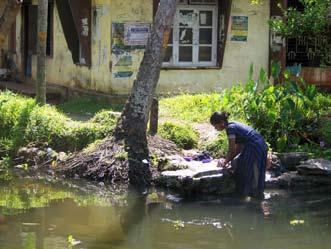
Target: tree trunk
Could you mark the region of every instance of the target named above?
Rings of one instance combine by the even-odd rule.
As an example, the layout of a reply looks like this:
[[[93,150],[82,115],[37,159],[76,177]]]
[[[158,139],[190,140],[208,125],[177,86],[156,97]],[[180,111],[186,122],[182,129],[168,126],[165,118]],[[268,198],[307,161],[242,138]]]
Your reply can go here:
[[[157,134],[158,129],[158,125],[159,107],[159,102],[157,97],[154,97],[152,100],[151,108],[150,112],[149,127],[149,134],[153,136]]]
[[[7,36],[10,32],[9,32],[13,24],[20,9],[22,1],[16,0],[6,0],[6,1],[3,6],[3,10],[0,14],[0,46],[2,46],[3,45],[5,41]]]
[[[36,92],[36,101],[42,105],[46,103],[46,49],[47,31],[47,27],[48,5],[48,0],[39,0],[38,5],[38,28],[37,51],[37,57],[38,55],[37,64],[37,71]]]
[[[141,63],[137,77],[133,84],[130,96],[125,106],[114,133],[115,138],[120,139],[124,139],[128,153],[129,159],[129,174],[130,184],[137,186],[145,186],[149,184],[151,175],[149,166],[149,155],[146,132],[151,103],[158,82],[163,59],[165,44],[167,44],[167,39],[169,36],[164,34],[169,32],[172,24],[176,8],[176,0],[161,0],[156,14],[150,36],[147,43],[143,59]]]

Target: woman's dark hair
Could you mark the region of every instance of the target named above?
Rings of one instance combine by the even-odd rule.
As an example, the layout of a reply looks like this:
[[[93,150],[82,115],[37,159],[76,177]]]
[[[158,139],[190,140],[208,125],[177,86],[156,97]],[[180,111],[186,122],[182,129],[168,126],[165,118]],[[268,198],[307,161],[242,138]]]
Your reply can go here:
[[[219,124],[220,122],[225,121],[227,124],[228,120],[228,117],[231,115],[227,112],[214,112],[210,118],[210,123],[213,125]]]

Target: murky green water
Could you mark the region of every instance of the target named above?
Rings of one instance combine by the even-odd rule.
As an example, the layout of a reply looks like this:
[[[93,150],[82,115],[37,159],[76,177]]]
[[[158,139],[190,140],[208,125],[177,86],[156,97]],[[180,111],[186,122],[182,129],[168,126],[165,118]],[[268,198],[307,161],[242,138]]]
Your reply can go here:
[[[129,249],[133,248],[184,249],[205,248],[260,249],[324,249],[331,248],[331,229],[329,224],[331,220],[331,193],[324,190],[317,191],[285,192],[274,192],[266,202],[264,213],[257,203],[244,204],[233,198],[211,198],[204,200],[179,201],[175,198],[168,197],[166,193],[158,192],[161,203],[155,204],[157,197],[155,193],[149,196],[148,200],[131,195],[118,195],[89,186],[89,192],[81,191],[85,186],[60,185],[26,180],[8,182],[0,185],[0,249],[62,249],[66,248],[93,249]]]

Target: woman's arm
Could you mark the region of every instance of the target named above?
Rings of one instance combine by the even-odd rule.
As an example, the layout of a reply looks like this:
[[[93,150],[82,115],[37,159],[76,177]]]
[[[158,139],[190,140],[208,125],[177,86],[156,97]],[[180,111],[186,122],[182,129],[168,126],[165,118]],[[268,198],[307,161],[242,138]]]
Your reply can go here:
[[[228,164],[236,155],[236,147],[235,138],[229,138],[228,141],[228,150],[225,161],[224,162],[224,166]]]

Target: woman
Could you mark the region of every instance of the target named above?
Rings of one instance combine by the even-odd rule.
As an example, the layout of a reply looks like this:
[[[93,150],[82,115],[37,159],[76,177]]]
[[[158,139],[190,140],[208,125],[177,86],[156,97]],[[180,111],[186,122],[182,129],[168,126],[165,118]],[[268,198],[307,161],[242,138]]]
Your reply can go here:
[[[226,130],[229,146],[229,148],[225,160],[220,158],[218,165],[221,167],[228,167],[230,161],[234,169],[236,185],[236,189],[239,194],[246,197],[250,196],[252,197],[263,198],[263,193],[265,185],[265,175],[267,154],[268,148],[262,136],[252,128],[244,124],[237,122],[228,122],[229,113],[225,112],[215,112],[210,118],[210,122],[216,130],[221,131]],[[239,146],[241,150],[238,150]]]

